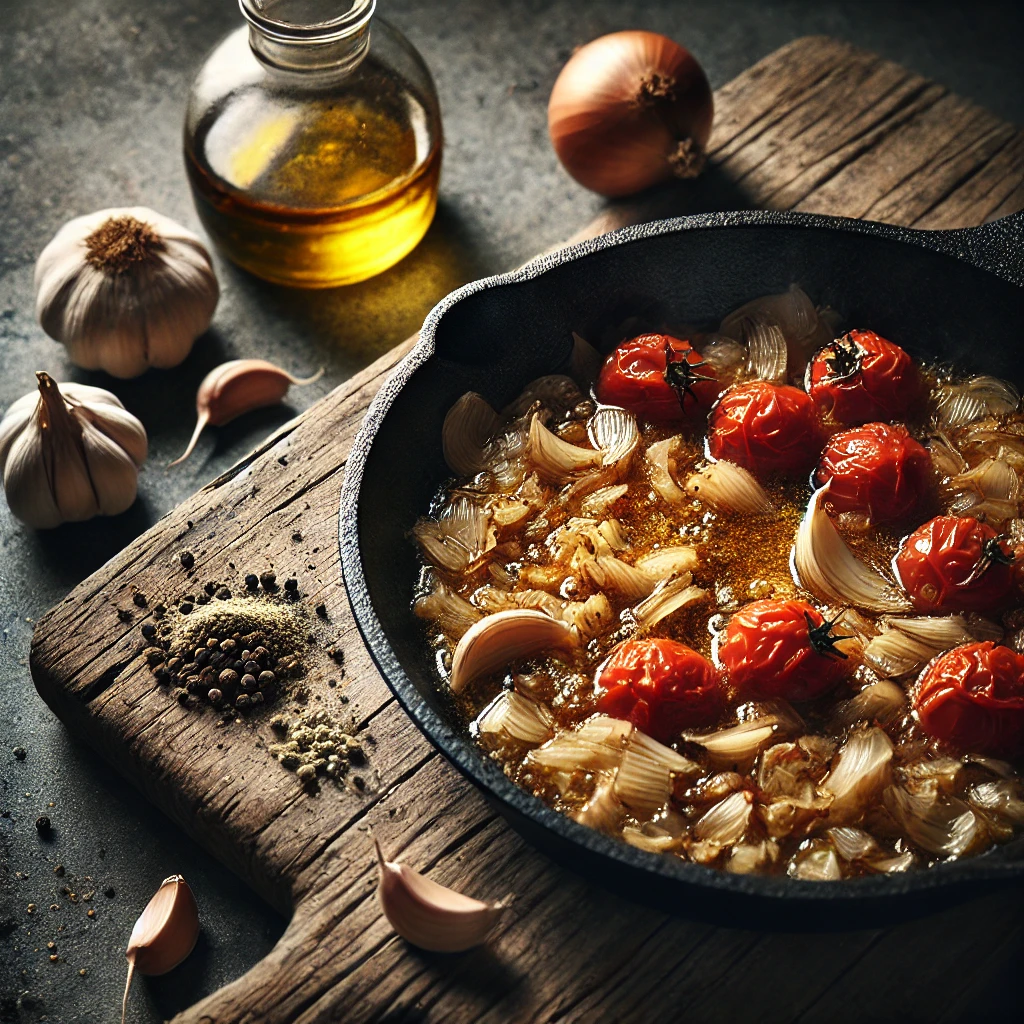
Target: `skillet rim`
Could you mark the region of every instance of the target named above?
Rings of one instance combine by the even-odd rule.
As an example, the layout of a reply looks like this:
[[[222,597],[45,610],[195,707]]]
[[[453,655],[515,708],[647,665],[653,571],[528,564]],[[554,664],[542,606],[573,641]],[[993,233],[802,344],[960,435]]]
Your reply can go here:
[[[482,291],[530,281],[554,269],[603,250],[654,237],[694,230],[778,227],[840,231],[873,236],[947,255],[1024,289],[1024,211],[978,227],[931,231],[856,219],[785,211],[750,210],[678,217],[631,226],[542,255],[515,270],[470,282],[441,299],[427,315],[415,346],[397,365],[371,403],[348,455],[340,499],[339,542],[345,588],[358,629],[378,670],[406,713],[429,742],[491,801],[518,830],[518,818],[553,834],[552,839],[646,876],[652,885],[704,889],[712,899],[717,894],[822,908],[837,901],[850,904],[924,895],[945,888],[1024,878],[1024,850],[1013,851],[1021,860],[993,860],[987,853],[904,874],[870,876],[827,882],[802,881],[784,876],[738,875],[638,849],[578,823],[553,810],[509,780],[470,740],[450,725],[424,699],[402,668],[370,600],[359,544],[359,500],[367,459],[381,424],[400,393],[413,374],[435,354],[435,334],[446,313],[467,298]],[[1011,845],[1024,845],[1024,836]]]

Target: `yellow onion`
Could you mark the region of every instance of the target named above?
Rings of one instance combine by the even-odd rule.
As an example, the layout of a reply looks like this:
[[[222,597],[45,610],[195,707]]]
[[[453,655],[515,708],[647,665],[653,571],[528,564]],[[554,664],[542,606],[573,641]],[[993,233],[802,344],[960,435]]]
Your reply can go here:
[[[563,68],[551,93],[548,110],[549,132],[556,152],[565,169],[583,186],[606,196],[625,196],[671,178],[692,178],[701,172],[713,118],[713,98],[708,80],[692,54],[665,36],[645,31],[624,31],[605,35],[580,48]]]

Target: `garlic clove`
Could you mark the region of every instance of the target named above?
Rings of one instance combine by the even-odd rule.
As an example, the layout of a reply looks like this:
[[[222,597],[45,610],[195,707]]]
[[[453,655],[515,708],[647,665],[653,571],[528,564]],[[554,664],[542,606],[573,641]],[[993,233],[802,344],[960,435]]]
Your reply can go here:
[[[499,422],[498,414],[482,396],[475,392],[467,392],[458,399],[446,414],[442,428],[442,445],[445,460],[451,470],[460,476],[470,476],[480,471],[484,464],[484,447],[496,430]]]
[[[164,880],[134,925],[127,947],[128,975],[122,1003],[122,1024],[125,1019],[128,998],[134,971],[153,976],[167,973],[179,964],[192,952],[199,935],[198,909],[192,891],[181,875],[174,875]]]
[[[113,515],[121,513],[131,506],[137,495],[137,467],[124,458],[124,450],[112,439],[89,423],[82,423],[81,441],[87,472],[97,509],[102,515]]]
[[[565,441],[545,427],[539,416],[534,416],[530,424],[529,437],[529,456],[532,463],[542,478],[558,483],[565,481],[572,475],[584,469],[601,465],[603,458],[602,452],[577,446]]]
[[[3,461],[4,469],[3,481],[9,507],[13,515],[23,522],[41,529],[54,528],[65,520],[55,498],[47,472],[46,450],[42,433],[36,429],[28,429],[16,435],[8,447]]]
[[[771,512],[772,506],[767,494],[761,485],[747,469],[726,460],[720,460],[689,476],[684,488],[691,497],[720,510],[757,514]]]
[[[122,407],[103,404],[98,406],[75,403],[75,407],[80,417],[130,455],[137,468],[141,468],[148,456],[148,439],[144,428],[138,419]],[[66,386],[62,391],[66,398],[73,397],[74,391]]]
[[[488,616],[471,626],[456,646],[452,662],[449,686],[457,694],[477,678],[490,674],[518,659],[547,650],[571,651],[577,644],[576,635],[569,625],[539,611],[519,609],[500,612]]]
[[[297,378],[271,363],[258,359],[241,359],[226,362],[210,371],[199,386],[196,400],[197,424],[185,452],[168,465],[173,466],[184,461],[191,454],[203,430],[207,425],[220,426],[225,425],[246,412],[276,404],[282,400],[291,385],[304,386],[315,382],[324,374],[323,368],[309,378]]]
[[[616,406],[602,406],[591,417],[587,427],[589,439],[596,449],[602,451],[602,464],[606,466],[615,465],[621,462],[623,470],[628,467],[628,460],[639,444],[640,436],[635,415],[627,410]]]
[[[508,899],[492,903],[474,899],[431,880],[403,864],[387,861],[378,842],[374,837],[379,873],[378,895],[385,917],[400,936],[417,947],[434,952],[461,952],[482,944],[507,908]]]

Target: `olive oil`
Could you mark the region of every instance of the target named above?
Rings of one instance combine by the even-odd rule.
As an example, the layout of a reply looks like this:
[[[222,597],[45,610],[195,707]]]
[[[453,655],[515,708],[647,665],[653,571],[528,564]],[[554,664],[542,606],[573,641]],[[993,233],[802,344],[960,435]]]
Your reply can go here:
[[[435,214],[442,144],[421,101],[401,80],[368,60],[364,63],[358,80],[343,91],[299,103],[285,95],[239,88],[213,110],[186,143],[186,164],[199,215],[212,238],[230,259],[260,277],[276,283],[312,288],[351,284],[380,273],[409,253],[423,237]]]

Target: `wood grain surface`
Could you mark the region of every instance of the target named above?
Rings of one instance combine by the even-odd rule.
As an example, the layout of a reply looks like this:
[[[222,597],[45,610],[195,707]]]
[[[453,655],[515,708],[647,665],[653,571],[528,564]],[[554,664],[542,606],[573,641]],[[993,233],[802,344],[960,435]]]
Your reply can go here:
[[[371,664],[352,621],[341,581],[337,541],[337,504],[345,458],[367,405],[411,340],[348,381],[154,526],[52,609],[36,626],[30,664],[38,690],[57,714],[178,823],[292,919],[277,948],[246,975],[179,1015],[178,1022],[447,1021],[849,1020],[901,1015],[904,1020],[956,1019],[972,1012],[1020,956],[1020,892],[998,893],[901,926],[816,936],[787,933],[784,918],[750,931],[667,916],[603,893],[527,847],[419,734]],[[782,48],[718,91],[704,202],[836,213],[933,228],[974,225],[1024,207],[1024,133],[903,68],[834,40],[807,37]],[[345,652],[345,679],[334,689],[326,684],[340,674],[323,649],[308,660],[311,703],[344,719],[354,714],[369,755],[361,790],[353,781],[308,792],[270,756],[268,716],[217,729],[217,715],[180,708],[143,665],[139,627],[148,613],[133,606],[132,593],[172,596],[268,567],[298,578],[307,605],[326,603],[330,637]],[[396,938],[375,899],[376,870],[368,834],[371,827],[386,850],[441,882],[490,899],[514,892],[517,899],[488,947],[458,957],[420,953]],[[693,194],[684,186],[616,205],[578,237],[693,208]],[[190,572],[178,560],[184,549],[196,557]],[[962,956],[973,945],[985,955]]]

